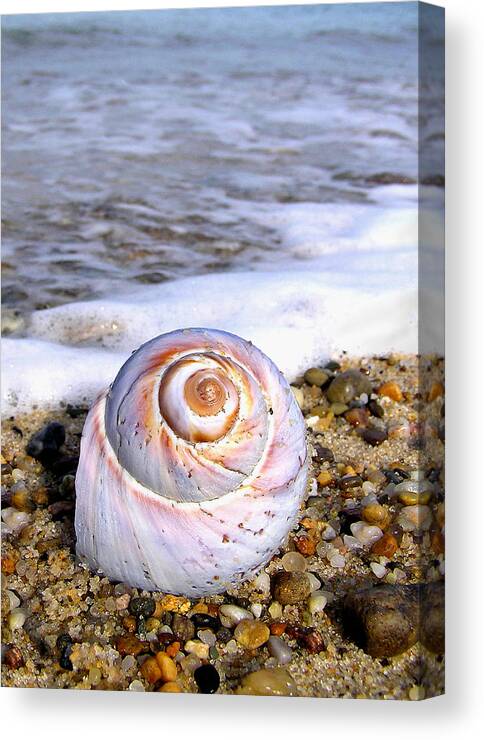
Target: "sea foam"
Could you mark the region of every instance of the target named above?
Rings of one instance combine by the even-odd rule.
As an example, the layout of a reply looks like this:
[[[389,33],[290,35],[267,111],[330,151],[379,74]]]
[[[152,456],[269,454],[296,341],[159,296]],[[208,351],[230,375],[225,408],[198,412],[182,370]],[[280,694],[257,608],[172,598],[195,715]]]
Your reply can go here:
[[[272,358],[291,382],[308,367],[343,351],[356,355],[394,351],[416,352],[418,343],[416,286],[412,282],[401,288],[382,289],[355,287],[354,276],[332,273],[285,270],[273,273],[244,273],[214,274],[183,279],[129,293],[120,298],[110,298],[74,303],[34,313],[29,327],[30,339],[4,339],[2,365],[3,380],[2,401],[4,415],[27,410],[34,406],[53,407],[61,403],[88,403],[111,381],[124,360],[141,344],[159,334],[179,328],[200,326],[228,330],[250,340]]]

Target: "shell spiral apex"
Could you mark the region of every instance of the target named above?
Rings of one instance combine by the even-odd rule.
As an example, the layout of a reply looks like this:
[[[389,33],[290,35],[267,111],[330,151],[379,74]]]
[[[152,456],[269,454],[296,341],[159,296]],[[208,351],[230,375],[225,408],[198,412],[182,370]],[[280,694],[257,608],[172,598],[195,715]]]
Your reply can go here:
[[[221,592],[254,574],[277,551],[296,518],[306,488],[308,464],[304,420],[288,384],[274,364],[252,344],[232,334],[212,329],[185,329],[162,335],[141,346],[125,363],[109,389],[94,402],[84,425],[76,484],[76,515],[77,552],[94,570],[101,570],[106,576],[140,588],[193,596]]]

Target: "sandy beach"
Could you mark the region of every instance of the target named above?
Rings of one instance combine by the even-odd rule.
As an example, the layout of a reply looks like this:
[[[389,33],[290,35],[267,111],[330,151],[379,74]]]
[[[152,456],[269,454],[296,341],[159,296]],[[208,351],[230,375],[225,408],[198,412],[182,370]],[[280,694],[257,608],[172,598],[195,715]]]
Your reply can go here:
[[[2,685],[7,686],[110,690],[242,693],[301,696],[416,700],[437,695],[444,691],[443,630],[444,533],[443,412],[443,361],[436,357],[396,355],[385,357],[340,358],[326,367],[312,368],[292,386],[305,417],[312,462],[309,490],[297,524],[286,544],[253,581],[218,596],[195,600],[169,594],[141,592],[88,571],[76,560],[73,522],[75,502],[74,477],[86,408],[73,406],[16,415],[4,421],[2,511],[4,531],[2,557]],[[65,428],[65,442],[42,462],[25,453],[32,436],[54,421]]]

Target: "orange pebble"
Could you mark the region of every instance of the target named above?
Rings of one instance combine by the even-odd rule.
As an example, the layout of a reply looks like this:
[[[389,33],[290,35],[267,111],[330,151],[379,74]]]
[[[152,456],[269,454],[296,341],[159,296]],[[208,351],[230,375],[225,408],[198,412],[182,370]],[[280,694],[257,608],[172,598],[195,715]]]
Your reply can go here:
[[[181,646],[180,642],[176,641],[167,646],[166,650],[166,654],[171,658],[175,657],[180,650]]]
[[[168,693],[181,693],[181,689],[179,685],[174,681],[170,681],[165,683],[160,687],[159,692]]]
[[[155,655],[155,660],[158,666],[160,673],[160,678],[165,682],[169,682],[175,680],[177,676],[177,670],[176,665],[170,656],[164,651],[160,651]]]
[[[310,556],[314,555],[316,548],[316,543],[308,536],[303,535],[295,538],[294,541],[296,548],[302,555],[306,556]]]
[[[279,636],[284,633],[286,628],[286,624],[282,622],[274,622],[268,626],[272,635]]]
[[[428,401],[431,402],[437,398],[443,395],[444,391],[444,388],[441,382],[434,382],[431,387],[428,396]]]
[[[152,657],[150,657],[145,660],[140,669],[142,676],[150,683],[155,683],[162,678],[162,672],[156,659]]]
[[[389,381],[382,384],[378,390],[378,395],[388,397],[395,401],[400,402],[403,398],[403,393],[400,387],[395,381]]]
[[[379,540],[375,542],[371,548],[371,552],[376,555],[381,555],[388,558],[391,558],[398,548],[398,544],[396,538],[392,535],[386,532]]]
[[[330,472],[328,471],[323,471],[318,475],[317,480],[317,482],[322,486],[328,486],[332,481],[332,476]]]

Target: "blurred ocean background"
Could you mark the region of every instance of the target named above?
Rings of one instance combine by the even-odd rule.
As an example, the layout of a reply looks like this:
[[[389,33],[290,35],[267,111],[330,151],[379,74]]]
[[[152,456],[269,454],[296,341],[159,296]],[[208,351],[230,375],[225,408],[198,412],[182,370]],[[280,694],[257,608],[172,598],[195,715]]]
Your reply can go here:
[[[208,319],[224,328],[274,327],[274,316],[286,312],[285,326],[300,331],[301,323],[327,335],[326,347],[354,347],[355,314],[346,316],[352,328],[336,338],[322,311],[330,288],[347,292],[332,304],[340,310],[350,302],[360,313],[362,289],[373,296],[383,291],[415,291],[417,279],[417,196],[429,212],[428,245],[440,247],[442,223],[443,70],[439,65],[443,42],[441,25],[427,31],[425,42],[436,52],[421,130],[426,157],[418,168],[418,3],[392,3],[12,16],[2,17],[3,187],[3,297],[5,333],[55,342],[127,351],[150,332],[174,328],[166,318],[178,297],[181,308],[173,308],[176,321],[192,325]],[[257,315],[250,314],[250,285],[275,302],[266,307],[256,299]],[[148,323],[146,310],[131,315],[136,302],[149,301],[160,322]],[[224,308],[228,283],[231,297],[247,313],[238,318]],[[11,338],[6,350],[20,354],[35,345]],[[308,284],[327,292],[304,303],[306,273]],[[169,282],[211,274],[209,282]],[[200,311],[200,295],[213,304]],[[261,281],[272,272],[270,291]],[[394,344],[398,346],[398,320]]]

